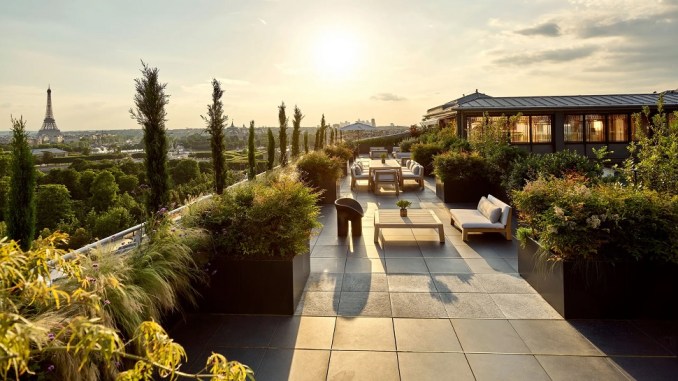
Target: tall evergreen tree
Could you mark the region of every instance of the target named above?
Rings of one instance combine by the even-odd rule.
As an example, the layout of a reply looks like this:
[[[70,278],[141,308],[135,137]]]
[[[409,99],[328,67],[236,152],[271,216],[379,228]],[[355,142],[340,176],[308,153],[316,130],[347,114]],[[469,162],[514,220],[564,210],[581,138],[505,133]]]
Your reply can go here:
[[[268,132],[268,146],[267,169],[269,170],[273,169],[275,157],[275,141],[273,133],[269,127]]]
[[[307,153],[309,152],[308,139],[308,131],[305,131],[304,134],[304,145],[305,153]]]
[[[326,130],[327,128],[324,114],[322,114],[320,130],[320,136],[319,149],[323,149],[325,145],[326,139]]]
[[[319,150],[320,140],[320,136],[321,130],[318,128],[315,133],[314,148],[315,151]]]
[[[167,166],[168,143],[166,135],[166,113],[165,108],[169,100],[169,95],[165,94],[166,83],[159,83],[158,69],[150,67],[142,61],[141,78],[135,78],[136,93],[134,99],[136,110],[130,108],[130,114],[142,127],[144,133],[143,140],[146,154],[145,163],[147,179],[149,183],[150,191],[146,200],[146,209],[148,214],[152,214],[169,204],[169,176]]]
[[[279,105],[279,123],[280,127],[279,132],[279,144],[281,152],[280,153],[280,165],[283,167],[287,166],[287,132],[288,120],[285,109],[287,109],[283,101],[280,107]]]
[[[256,171],[255,167],[256,165],[255,158],[255,132],[254,128],[255,122],[252,120],[250,123],[248,141],[248,179],[253,180],[256,175]]]
[[[291,154],[294,159],[299,155],[300,151],[299,143],[300,133],[300,127],[301,121],[304,117],[302,114],[300,109],[295,105],[293,120],[293,126],[292,143]],[[305,139],[307,138],[305,134]]]
[[[35,235],[36,207],[35,199],[36,177],[34,166],[34,160],[29,146],[25,129],[25,121],[21,118],[17,120],[11,117],[13,138],[11,144],[12,151],[11,174],[11,181],[7,203],[8,207],[6,215],[7,230],[9,238],[18,241],[22,249],[27,251],[30,247]]]
[[[200,116],[207,123],[207,130],[211,137],[210,145],[211,145],[213,167],[216,192],[218,194],[222,194],[225,184],[225,160],[224,153],[225,149],[224,136],[224,129],[228,117],[224,115],[222,97],[224,92],[221,88],[220,82],[213,78],[212,83],[213,90],[212,95],[212,104],[207,105],[207,116]]]
[[[332,146],[335,142],[335,133],[334,129],[331,129],[330,132],[330,143]]]

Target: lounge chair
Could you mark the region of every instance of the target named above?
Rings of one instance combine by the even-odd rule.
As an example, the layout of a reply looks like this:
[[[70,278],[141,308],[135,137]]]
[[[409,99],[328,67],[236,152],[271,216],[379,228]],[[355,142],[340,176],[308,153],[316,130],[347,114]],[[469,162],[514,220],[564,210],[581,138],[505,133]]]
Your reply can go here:
[[[372,181],[373,185],[373,191],[376,193],[380,188],[382,184],[392,184],[394,187],[396,192],[396,196],[400,195],[399,194],[399,184],[400,182],[397,171],[392,169],[382,169],[373,171],[374,177]]]
[[[353,190],[355,187],[358,180],[367,180],[369,183],[369,175],[368,171],[364,171],[361,165],[357,164],[356,164],[351,167],[351,185],[350,189]]]

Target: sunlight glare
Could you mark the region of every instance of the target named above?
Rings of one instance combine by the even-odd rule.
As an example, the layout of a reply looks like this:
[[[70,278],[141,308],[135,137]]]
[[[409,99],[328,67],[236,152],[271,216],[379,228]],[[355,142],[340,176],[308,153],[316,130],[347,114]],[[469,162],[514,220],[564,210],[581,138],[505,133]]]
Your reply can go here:
[[[346,79],[355,74],[357,68],[362,59],[360,42],[358,38],[350,32],[339,30],[333,30],[321,33],[315,41],[313,55],[316,70],[319,76],[331,80],[341,80]]]

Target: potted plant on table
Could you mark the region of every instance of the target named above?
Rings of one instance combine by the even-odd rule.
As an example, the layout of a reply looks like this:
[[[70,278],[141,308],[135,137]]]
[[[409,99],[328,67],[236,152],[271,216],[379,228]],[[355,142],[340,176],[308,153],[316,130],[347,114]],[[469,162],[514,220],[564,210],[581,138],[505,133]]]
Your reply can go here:
[[[298,174],[292,169],[286,168],[263,178],[248,182],[230,189],[222,195],[194,208],[181,222],[188,226],[201,228],[206,232],[204,240],[196,244],[207,260],[210,276],[209,288],[205,291],[201,309],[211,312],[232,313],[293,314],[300,299],[310,270],[309,240],[312,229],[318,227],[319,208],[316,204],[319,195],[298,179]]]
[[[396,203],[397,206],[400,207],[400,216],[403,217],[407,217],[407,209],[410,205],[411,207],[411,202],[407,200],[401,199],[402,200],[398,200]]]
[[[522,227],[516,232],[521,244],[518,250],[519,272],[537,292],[565,318],[678,318],[678,306],[673,300],[678,293],[678,199],[649,190],[610,184],[598,184],[587,182],[582,176],[569,176],[565,178],[541,178],[528,183],[522,190],[512,193]]]
[[[382,164],[384,164],[386,160],[387,156],[385,153],[382,153],[380,156]]]

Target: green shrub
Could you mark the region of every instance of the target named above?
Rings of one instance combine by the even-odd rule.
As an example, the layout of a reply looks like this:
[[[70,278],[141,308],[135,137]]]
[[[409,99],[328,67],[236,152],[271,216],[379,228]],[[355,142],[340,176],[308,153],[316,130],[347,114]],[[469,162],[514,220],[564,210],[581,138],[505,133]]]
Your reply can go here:
[[[434,161],[434,173],[442,182],[466,179],[481,179],[486,177],[488,165],[487,160],[476,153],[456,152],[451,151],[435,156]]]
[[[429,175],[429,174],[433,173],[433,160],[434,156],[439,154],[443,152],[443,148],[439,144],[435,143],[418,143],[411,146],[412,159],[416,161],[424,167],[425,174]]]
[[[642,260],[671,262],[678,263],[678,197],[670,198],[649,190],[621,186],[617,184],[588,184],[583,176],[568,176],[564,178],[541,178],[528,183],[523,190],[514,192],[513,197],[522,224],[529,229],[531,238],[535,238],[553,260]],[[527,237],[524,230],[519,237]]]
[[[262,179],[247,182],[237,187],[229,189],[220,197],[216,197],[185,217],[184,224],[204,229],[210,234],[215,254],[239,258],[262,258],[277,257],[288,258],[308,252],[309,236],[313,228],[318,226],[319,209],[316,205],[318,195],[298,180],[296,172],[289,170],[277,171]]]
[[[411,148],[413,144],[415,144],[419,142],[419,138],[409,138],[401,141],[399,145],[401,152],[411,152]]]
[[[565,150],[554,153],[542,154],[531,154],[521,159],[514,159],[512,168],[503,182],[506,189],[510,192],[516,190],[522,189],[527,182],[535,180],[540,177],[547,177],[552,176],[560,178],[572,174],[578,174],[590,180],[600,178],[602,174],[602,170],[598,164],[584,156],[573,151]],[[508,159],[497,160],[498,164],[502,162],[507,163]]]
[[[314,151],[302,156],[296,163],[297,168],[300,174],[301,179],[308,184],[317,187],[327,181],[334,181],[341,177],[342,173],[342,163],[339,159],[329,156],[321,151]]]
[[[349,160],[353,158],[353,151],[347,144],[343,143],[339,143],[334,145],[328,146],[324,148],[324,151],[328,156],[338,158],[344,162]]]

